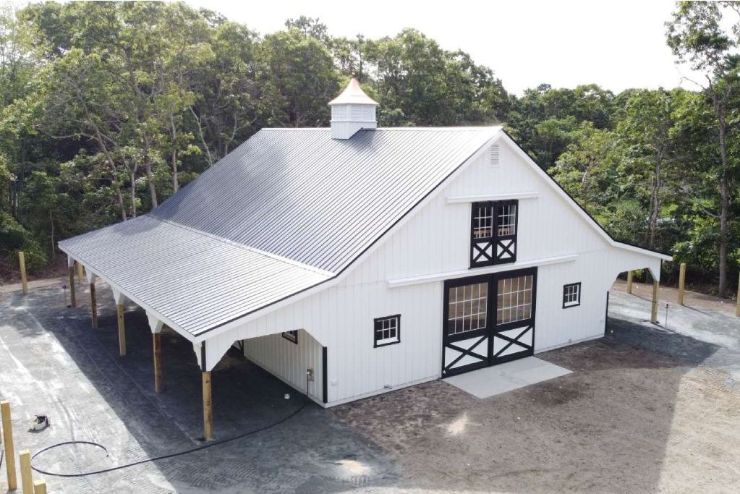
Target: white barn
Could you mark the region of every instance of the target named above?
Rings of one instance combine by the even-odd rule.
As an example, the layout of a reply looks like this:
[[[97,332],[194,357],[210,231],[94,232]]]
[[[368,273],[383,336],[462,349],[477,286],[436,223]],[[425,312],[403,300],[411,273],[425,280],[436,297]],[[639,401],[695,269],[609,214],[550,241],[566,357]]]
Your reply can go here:
[[[96,277],[110,284],[119,308],[119,336],[122,356],[126,352],[123,304],[127,299],[146,310],[157,349],[159,332],[166,325],[191,342],[203,374],[205,432],[211,438],[210,372],[230,347],[238,343],[246,357],[325,407],[603,336],[608,290],[619,272],[647,268],[658,281],[661,261],[670,256],[615,241],[499,127],[420,128],[376,128],[374,103],[354,80],[332,104],[331,129],[263,129],[150,214],[60,242],[59,246],[69,257],[71,274],[74,261],[84,266],[93,292]]]

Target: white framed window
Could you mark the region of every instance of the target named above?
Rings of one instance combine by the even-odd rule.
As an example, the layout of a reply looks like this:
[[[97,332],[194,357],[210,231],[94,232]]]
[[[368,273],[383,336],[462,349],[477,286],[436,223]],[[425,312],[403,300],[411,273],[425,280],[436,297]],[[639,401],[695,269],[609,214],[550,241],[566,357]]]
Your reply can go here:
[[[280,335],[285,339],[290,341],[295,344],[298,344],[298,330],[293,330],[285,332],[284,332]]]
[[[516,235],[516,224],[517,202],[508,202],[506,203],[502,203],[497,210],[497,234],[499,237],[504,236]]]
[[[374,346],[375,348],[392,344],[400,343],[400,314],[373,319],[374,321]]]
[[[578,306],[580,305],[581,291],[581,282],[576,282],[578,283],[565,284],[563,288],[563,308],[568,308]]]

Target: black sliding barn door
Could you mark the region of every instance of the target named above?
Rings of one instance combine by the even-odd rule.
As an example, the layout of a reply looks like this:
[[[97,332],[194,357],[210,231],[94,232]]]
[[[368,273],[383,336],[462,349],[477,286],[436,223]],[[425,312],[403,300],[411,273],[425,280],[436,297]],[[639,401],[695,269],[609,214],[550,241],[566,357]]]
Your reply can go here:
[[[532,355],[534,347],[534,331],[536,292],[536,268],[532,268],[446,281],[444,288],[444,316],[442,373],[444,377]]]

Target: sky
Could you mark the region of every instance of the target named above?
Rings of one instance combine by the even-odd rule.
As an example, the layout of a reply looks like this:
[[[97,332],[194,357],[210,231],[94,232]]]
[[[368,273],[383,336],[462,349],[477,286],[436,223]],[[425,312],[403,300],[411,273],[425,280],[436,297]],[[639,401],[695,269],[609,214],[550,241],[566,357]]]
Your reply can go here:
[[[577,1],[573,0],[542,1],[398,0],[241,0],[186,0],[189,4],[214,10],[263,34],[282,29],[286,19],[303,15],[319,18],[334,36],[353,37],[360,33],[368,37],[393,36],[406,27],[416,28],[438,42],[447,50],[464,50],[478,63],[492,68],[508,91],[520,95],[524,89],[547,83],[554,87],[574,87],[579,84],[594,83],[616,92],[635,87],[697,89],[696,85],[681,78],[697,79],[687,68],[677,66],[665,40],[665,23],[670,17],[675,2],[668,0]]]

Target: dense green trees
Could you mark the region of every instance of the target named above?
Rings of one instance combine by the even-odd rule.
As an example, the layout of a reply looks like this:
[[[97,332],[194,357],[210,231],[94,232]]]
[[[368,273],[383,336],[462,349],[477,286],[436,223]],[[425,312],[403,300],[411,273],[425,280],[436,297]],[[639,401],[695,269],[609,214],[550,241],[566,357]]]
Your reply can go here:
[[[380,102],[380,125],[478,125],[502,122],[527,151],[617,237],[675,253],[678,259],[689,261],[726,292],[740,256],[737,195],[739,146],[738,128],[737,32],[723,30],[738,4],[679,4],[667,27],[667,39],[676,56],[707,76],[695,90],[629,90],[616,95],[591,83],[565,90],[543,84],[517,97],[508,94],[491,69],[477,64],[464,52],[446,50],[420,32],[408,28],[397,35],[378,39],[333,37],[320,20],[303,17],[288,20],[284,30],[262,36],[215,13],[176,3],[44,3],[0,12],[0,277],[8,273],[16,249],[27,249],[31,267],[37,269],[53,260],[57,240],[148,211],[264,126],[325,126],[330,118],[327,104],[351,75],[358,77],[370,94]]]

